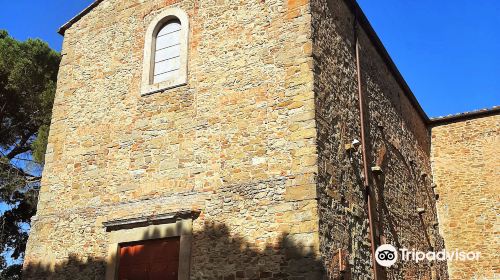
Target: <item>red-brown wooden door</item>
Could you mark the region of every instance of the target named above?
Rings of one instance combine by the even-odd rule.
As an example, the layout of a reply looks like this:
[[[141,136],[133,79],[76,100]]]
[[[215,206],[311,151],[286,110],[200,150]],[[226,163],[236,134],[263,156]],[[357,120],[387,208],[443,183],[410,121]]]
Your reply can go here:
[[[120,247],[119,272],[119,280],[178,280],[179,255],[180,239],[178,236],[172,238],[158,239],[145,241],[121,244]]]

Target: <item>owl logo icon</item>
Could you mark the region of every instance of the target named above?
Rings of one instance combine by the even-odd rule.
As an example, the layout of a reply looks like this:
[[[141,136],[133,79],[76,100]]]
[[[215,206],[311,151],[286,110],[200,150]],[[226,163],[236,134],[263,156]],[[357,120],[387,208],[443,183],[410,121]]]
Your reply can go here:
[[[398,258],[398,254],[396,248],[393,246],[389,244],[385,244],[378,247],[375,253],[375,257],[378,264],[384,267],[391,267],[396,262]]]

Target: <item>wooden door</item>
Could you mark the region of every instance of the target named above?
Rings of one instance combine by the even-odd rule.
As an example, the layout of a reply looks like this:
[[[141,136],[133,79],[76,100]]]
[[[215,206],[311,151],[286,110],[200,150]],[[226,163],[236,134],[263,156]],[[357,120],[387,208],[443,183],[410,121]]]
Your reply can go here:
[[[140,242],[126,243],[120,245],[119,268],[119,280],[178,280],[179,253],[180,241],[179,236],[170,238],[141,241]]]

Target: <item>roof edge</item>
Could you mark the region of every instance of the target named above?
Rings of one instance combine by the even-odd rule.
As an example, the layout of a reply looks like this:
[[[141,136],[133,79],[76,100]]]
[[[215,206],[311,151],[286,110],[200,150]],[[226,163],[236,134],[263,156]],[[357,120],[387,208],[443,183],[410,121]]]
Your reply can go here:
[[[373,44],[377,51],[384,61],[400,86],[401,86],[407,97],[409,98],[410,102],[414,107],[422,118],[425,124],[429,124],[430,120],[428,116],[423,109],[397,67],[380,39],[370,23],[368,19],[356,0],[344,0],[353,13],[357,15],[358,21],[370,40]]]
[[[70,28],[71,26],[77,22],[84,16],[87,14],[100,3],[104,0],[96,0],[93,2],[82,11],[67,22],[62,26],[59,28],[57,32],[61,35],[64,36],[66,30]]]
[[[429,125],[433,127],[435,126],[444,125],[452,123],[464,121],[478,118],[491,116],[500,114],[500,106],[494,106],[494,107],[465,112],[446,116],[431,118]]]

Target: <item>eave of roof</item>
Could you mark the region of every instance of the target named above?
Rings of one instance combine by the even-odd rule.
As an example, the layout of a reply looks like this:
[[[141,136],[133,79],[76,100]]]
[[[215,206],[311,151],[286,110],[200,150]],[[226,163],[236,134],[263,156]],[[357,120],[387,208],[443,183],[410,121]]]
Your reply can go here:
[[[444,116],[433,118],[430,119],[430,126],[436,126],[443,125],[452,123],[457,122],[484,117],[496,115],[500,114],[500,106],[494,106],[494,107],[465,112],[461,113]]]
[[[101,2],[104,0],[96,0],[93,2],[87,7],[82,11],[59,28],[58,33],[63,36],[64,36],[65,31],[87,14]]]

